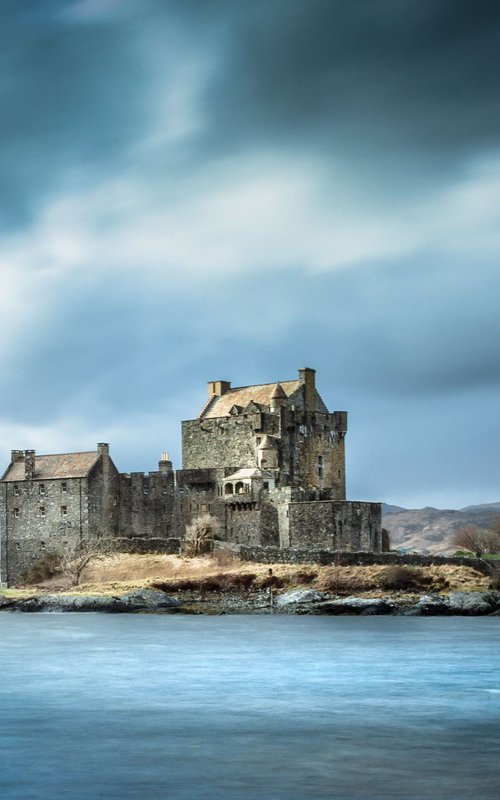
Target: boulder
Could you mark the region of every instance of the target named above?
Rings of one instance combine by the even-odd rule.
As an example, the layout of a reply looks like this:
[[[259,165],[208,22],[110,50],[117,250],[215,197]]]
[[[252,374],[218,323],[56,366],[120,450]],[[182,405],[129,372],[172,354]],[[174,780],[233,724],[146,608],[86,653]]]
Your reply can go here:
[[[454,591],[449,593],[447,600],[448,605],[452,614],[465,615],[482,615],[489,614],[497,610],[500,605],[500,592],[466,592]]]
[[[438,595],[428,594],[420,597],[417,603],[416,603],[403,613],[409,616],[437,616],[450,614],[450,608],[445,599]]]
[[[311,589],[303,589],[299,590],[291,590],[275,597],[275,605],[280,608],[284,608],[288,606],[292,606],[310,604],[315,604],[325,599],[325,596],[319,591]]]
[[[125,606],[126,610],[159,611],[179,608],[181,605],[180,601],[167,595],[166,593],[160,590],[143,588],[133,590],[123,595],[119,599],[121,604]]]
[[[25,612],[46,612],[50,613],[73,612],[119,612],[125,609],[123,609],[118,598],[110,596],[76,595],[71,596],[63,595],[41,595],[18,601],[14,606],[15,610]]]
[[[342,614],[361,615],[377,615],[394,614],[398,612],[397,606],[390,601],[380,598],[367,598],[349,597],[344,599],[334,600],[328,600],[318,603],[314,609],[314,613],[338,615]]]

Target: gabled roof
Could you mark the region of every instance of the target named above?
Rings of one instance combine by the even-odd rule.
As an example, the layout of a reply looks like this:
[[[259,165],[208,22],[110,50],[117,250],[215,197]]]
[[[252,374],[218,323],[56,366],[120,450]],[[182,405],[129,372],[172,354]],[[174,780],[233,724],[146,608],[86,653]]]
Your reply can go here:
[[[277,383],[273,383],[242,387],[237,387],[230,389],[221,396],[217,396],[213,397],[200,413],[200,418],[212,418],[228,416],[232,406],[237,405],[246,409],[251,402],[255,403],[258,406],[269,407],[272,395]],[[284,396],[288,398],[298,390],[300,385],[299,380],[285,381],[280,383]]]
[[[35,455],[33,480],[43,480],[86,477],[101,455],[97,451],[84,452],[63,454]],[[9,482],[25,481],[25,457],[10,465],[2,480]]]

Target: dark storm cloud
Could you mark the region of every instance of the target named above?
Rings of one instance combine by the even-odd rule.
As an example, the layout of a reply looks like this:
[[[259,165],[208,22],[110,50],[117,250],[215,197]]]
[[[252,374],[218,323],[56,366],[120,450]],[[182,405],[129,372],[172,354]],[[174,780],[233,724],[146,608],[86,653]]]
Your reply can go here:
[[[447,161],[459,149],[496,144],[500,116],[495,77],[500,69],[500,8],[497,3],[389,1],[359,3],[316,0],[307,3],[290,1],[252,4],[233,18],[226,69],[221,73],[210,97],[215,120],[215,133],[222,134],[224,143],[246,139],[268,140],[269,135],[304,141],[305,136],[328,147],[369,153],[376,149],[436,153]]]
[[[318,385],[328,406],[350,411],[349,452],[351,496],[401,501],[467,491],[466,501],[494,499],[495,438],[500,378],[498,236],[500,106],[495,78],[500,72],[500,6],[493,2],[282,0],[265,1],[55,0],[42,3],[0,3],[0,139],[2,308],[8,316],[1,344],[0,429],[7,446],[58,448],[80,448],[110,438],[121,469],[145,468],[142,454],[170,447],[179,463],[178,418],[195,416],[203,402],[207,379],[226,378],[236,385],[290,378],[305,364],[318,368]]]
[[[435,179],[436,171],[455,166],[457,154],[495,146],[500,119],[494,75],[500,73],[500,8],[497,3],[442,2],[378,0],[364,3],[292,0],[267,2],[130,2],[114,5],[109,14],[98,15],[99,4],[93,3],[94,15],[70,15],[80,4],[62,1],[45,3],[3,3],[1,13],[0,99],[3,117],[0,133],[0,170],[2,185],[2,223],[14,222],[35,209],[38,197],[58,187],[71,169],[89,170],[89,181],[99,172],[140,167],[140,157],[133,165],[129,159],[130,148],[145,135],[149,113],[144,100],[151,87],[169,78],[165,63],[151,64],[150,55],[163,47],[168,54],[172,33],[180,46],[217,53],[218,66],[208,78],[201,104],[206,123],[184,148],[172,145],[143,155],[143,166],[164,177],[175,173],[172,149],[189,172],[209,155],[284,145],[320,154],[328,171],[330,159],[351,160],[350,169],[379,184],[391,173],[395,193],[418,191],[419,186]]]
[[[0,18],[0,92],[1,118],[0,135],[1,225],[20,224],[36,209],[41,197],[58,187],[71,170],[119,168],[124,151],[143,130],[145,71],[134,44],[134,33],[132,28],[97,25],[85,27],[62,25],[54,15],[62,3],[48,3],[43,12],[36,5],[15,3],[3,8]]]

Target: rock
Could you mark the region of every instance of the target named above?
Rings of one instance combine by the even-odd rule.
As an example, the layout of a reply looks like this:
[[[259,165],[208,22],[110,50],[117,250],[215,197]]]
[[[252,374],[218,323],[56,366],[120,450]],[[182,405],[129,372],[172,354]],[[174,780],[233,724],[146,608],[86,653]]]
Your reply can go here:
[[[314,613],[329,614],[381,615],[397,613],[398,609],[395,604],[387,600],[380,598],[366,598],[348,597],[348,598],[336,600],[328,600],[318,603],[314,609]]]
[[[15,605],[16,601],[15,599],[6,597],[4,595],[0,595],[0,610],[9,608]]]
[[[274,601],[276,606],[283,608],[289,606],[316,603],[324,600],[325,596],[318,591],[311,589],[305,589],[301,590],[294,590],[288,591],[280,595],[276,596]]]
[[[480,615],[489,614],[495,611],[500,605],[500,594],[497,592],[464,592],[454,591],[449,593],[447,601],[452,614],[469,615]]]
[[[447,602],[443,598],[438,595],[422,595],[417,602],[403,613],[408,616],[437,616],[450,614],[450,608]]]
[[[129,610],[146,610],[150,611],[172,609],[180,608],[181,604],[180,601],[169,596],[161,590],[144,588],[133,590],[123,595],[119,598],[120,602]]]
[[[17,602],[14,607],[15,610],[25,612],[46,612],[50,613],[73,612],[119,612],[125,610],[118,598],[110,596],[76,595],[71,596],[61,595],[40,595],[35,597],[31,597]]]

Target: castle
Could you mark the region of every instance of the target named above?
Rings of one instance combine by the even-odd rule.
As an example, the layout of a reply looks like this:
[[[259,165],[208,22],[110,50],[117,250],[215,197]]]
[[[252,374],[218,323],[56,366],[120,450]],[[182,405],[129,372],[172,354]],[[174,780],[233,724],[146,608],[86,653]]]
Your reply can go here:
[[[19,582],[28,568],[45,554],[78,545],[81,541],[96,537],[114,540],[117,549],[139,552],[179,552],[188,522],[206,512],[220,519],[221,539],[231,544],[309,550],[382,551],[381,504],[347,501],[345,486],[345,436],[347,429],[347,412],[329,412],[315,386],[315,369],[303,368],[295,380],[233,388],[228,381],[211,381],[208,385],[208,399],[197,418],[182,423],[182,469],[174,471],[167,453],[163,453],[157,471],[146,473],[120,473],[110,457],[108,444],[100,443],[95,451],[65,454],[37,455],[34,450],[13,450],[11,461],[0,482],[0,582],[7,585]]]

